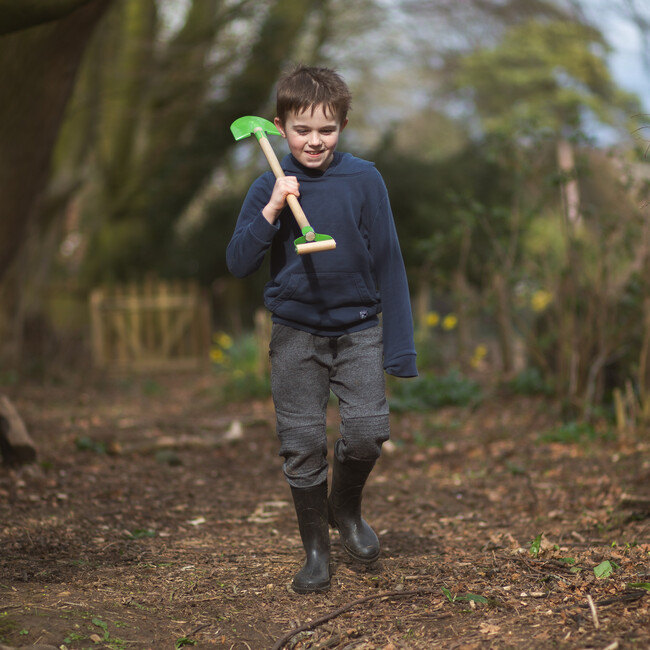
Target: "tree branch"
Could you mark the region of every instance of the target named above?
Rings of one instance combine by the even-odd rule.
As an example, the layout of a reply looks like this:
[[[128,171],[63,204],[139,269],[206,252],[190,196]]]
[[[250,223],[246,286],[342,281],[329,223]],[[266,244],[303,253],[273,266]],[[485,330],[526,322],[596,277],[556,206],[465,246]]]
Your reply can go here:
[[[272,648],[272,650],[281,650],[293,637],[301,632],[315,628],[337,617],[358,605],[377,599],[388,599],[439,593],[441,589],[437,588],[423,588],[405,591],[396,591],[382,592],[354,600],[323,616],[310,622],[293,629],[278,640]]]
[[[82,6],[96,0],[19,0],[0,0],[0,35],[11,33],[34,26],[60,19]]]

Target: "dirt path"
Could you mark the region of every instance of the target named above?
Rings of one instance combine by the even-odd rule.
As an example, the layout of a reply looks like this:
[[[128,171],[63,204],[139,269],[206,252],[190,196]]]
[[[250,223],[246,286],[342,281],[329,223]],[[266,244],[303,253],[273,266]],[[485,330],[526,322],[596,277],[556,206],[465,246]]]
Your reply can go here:
[[[650,496],[650,437],[624,443],[606,437],[591,441],[550,440],[542,436],[556,422],[554,411],[544,402],[521,398],[494,400],[474,412],[450,409],[427,414],[393,416],[393,439],[371,477],[365,496],[365,513],[380,535],[383,559],[371,568],[359,567],[347,558],[334,532],[332,591],[320,596],[298,596],[288,586],[303,558],[289,491],[281,474],[270,401],[219,406],[212,376],[46,386],[2,387],[20,411],[39,449],[39,464],[14,470],[0,466],[0,642],[17,647],[42,643],[60,647],[164,650],[185,647],[266,650],[297,628],[312,626],[287,640],[286,649],[561,648],[650,648],[650,511],[623,496]],[[330,426],[333,441],[338,425],[333,411]]]

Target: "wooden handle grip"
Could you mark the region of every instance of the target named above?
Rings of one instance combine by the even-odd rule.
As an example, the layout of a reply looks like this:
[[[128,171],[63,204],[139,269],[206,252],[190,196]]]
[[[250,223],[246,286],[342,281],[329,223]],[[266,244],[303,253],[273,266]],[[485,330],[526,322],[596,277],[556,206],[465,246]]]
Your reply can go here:
[[[267,137],[261,136],[258,141],[276,178],[281,178],[285,176],[278,159]],[[287,202],[297,222],[301,229],[307,228],[311,227],[303,210],[296,196],[292,194],[287,195]]]
[[[336,243],[334,239],[329,240],[317,241],[309,243],[300,244],[296,245],[296,251],[299,255],[327,250],[331,250],[336,248]]]

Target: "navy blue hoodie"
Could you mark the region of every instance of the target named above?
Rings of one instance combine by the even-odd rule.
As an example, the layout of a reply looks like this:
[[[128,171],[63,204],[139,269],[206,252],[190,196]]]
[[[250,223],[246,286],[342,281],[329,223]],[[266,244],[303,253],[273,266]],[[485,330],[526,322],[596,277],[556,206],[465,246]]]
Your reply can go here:
[[[405,270],[386,187],[374,164],[345,153],[335,152],[332,163],[324,172],[303,167],[290,153],[280,163],[287,176],[297,176],[300,187],[300,202],[310,224],[317,233],[331,235],[336,241],[336,250],[297,255],[293,241],[302,234],[289,208],[285,207],[274,224],[270,224],[261,214],[271,195],[276,178],[267,171],[253,183],[244,201],[227,253],[228,268],[235,276],[243,278],[258,270],[270,246],[270,280],[264,289],[264,300],[274,322],[322,336],[335,336],[378,325],[378,314],[382,312],[385,372],[400,377],[417,376],[411,307]]]

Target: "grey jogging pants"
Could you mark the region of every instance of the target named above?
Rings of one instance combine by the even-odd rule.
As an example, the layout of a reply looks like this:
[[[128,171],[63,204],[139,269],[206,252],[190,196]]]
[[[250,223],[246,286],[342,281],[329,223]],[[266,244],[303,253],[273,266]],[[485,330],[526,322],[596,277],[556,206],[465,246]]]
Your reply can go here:
[[[283,471],[291,486],[301,488],[319,485],[327,479],[327,458],[326,411],[331,390],[338,399],[341,419],[340,437],[335,446],[336,457],[342,462],[347,458],[359,460],[375,460],[379,457],[382,445],[389,437],[389,410],[386,398],[383,365],[383,346],[381,326],[375,326],[361,331],[334,337],[319,336],[274,323],[270,346],[272,392],[276,414],[277,432],[280,442],[280,455],[284,457]]]

